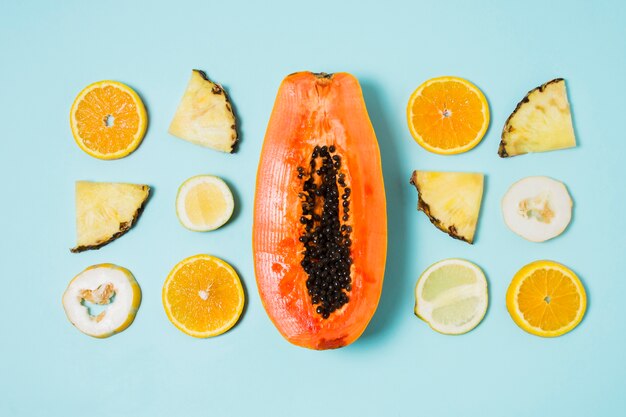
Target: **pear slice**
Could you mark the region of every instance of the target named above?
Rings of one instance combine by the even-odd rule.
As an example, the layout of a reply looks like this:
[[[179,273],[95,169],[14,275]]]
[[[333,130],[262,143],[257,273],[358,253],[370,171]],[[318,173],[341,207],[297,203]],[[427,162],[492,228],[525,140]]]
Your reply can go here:
[[[136,184],[77,181],[76,186],[76,216],[77,246],[70,251],[76,253],[92,249],[98,249],[129,231],[137,221],[149,196],[150,187],[146,185]]]
[[[189,83],[169,128],[169,133],[177,137],[195,144],[224,152],[233,153],[238,139],[235,116],[227,95],[222,86],[211,81],[203,71],[193,70]]]
[[[98,338],[104,338],[125,330],[133,321],[141,301],[141,290],[132,273],[125,268],[111,264],[100,264],[89,267],[72,279],[62,297],[63,306],[68,319],[80,331],[90,336]],[[90,305],[101,310],[98,314],[90,310]]]
[[[541,152],[576,147],[576,139],[574,133],[571,114],[566,90],[565,79],[557,78],[546,83],[530,91],[519,104],[507,120],[503,129],[498,153],[500,157],[509,157],[532,152]]]
[[[513,232],[530,241],[541,242],[551,239],[561,234],[570,223],[572,215],[572,200],[565,185],[561,182],[548,177],[541,176],[525,177],[512,185],[504,196],[502,202],[502,211],[505,223]]]
[[[414,171],[410,181],[416,188],[418,192],[418,210],[424,212],[435,226],[452,237],[472,244],[473,242],[482,200],[484,179],[483,173],[439,172]]]

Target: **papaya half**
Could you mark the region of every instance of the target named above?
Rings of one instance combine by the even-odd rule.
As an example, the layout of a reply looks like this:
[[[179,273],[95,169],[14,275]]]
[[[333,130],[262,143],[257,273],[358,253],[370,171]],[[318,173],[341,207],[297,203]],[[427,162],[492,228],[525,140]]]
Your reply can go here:
[[[296,345],[317,350],[339,348],[350,344],[362,334],[376,310],[382,289],[386,257],[387,235],[386,203],[382,170],[378,144],[357,79],[348,73],[322,74],[299,72],[286,77],[280,86],[265,136],[257,174],[253,229],[253,247],[257,285],[264,307],[275,326],[288,341]]]

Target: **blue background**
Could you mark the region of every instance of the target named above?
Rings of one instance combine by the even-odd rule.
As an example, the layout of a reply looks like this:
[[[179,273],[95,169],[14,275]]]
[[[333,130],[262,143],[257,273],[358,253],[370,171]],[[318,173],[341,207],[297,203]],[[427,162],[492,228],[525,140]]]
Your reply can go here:
[[[624,98],[626,94],[626,5],[621,1],[415,2],[373,1],[257,2],[19,2],[0,1],[0,46],[1,192],[0,416],[274,415],[447,416],[626,416],[626,336],[625,175]],[[256,288],[251,251],[251,224],[256,168],[264,133],[279,83],[285,75],[299,70],[346,71],[358,76],[380,144],[388,202],[389,238],[385,285],[378,310],[363,336],[354,345],[335,351],[318,352],[297,348],[283,340],[264,313]],[[221,337],[203,340],[188,337],[169,324],[161,304],[161,287],[168,272],[179,260],[201,252],[223,257],[238,270],[246,288],[247,306],[239,325]],[[411,92],[424,80],[444,74],[469,78],[485,92],[491,106],[492,124],[481,145],[464,155],[447,157],[430,154],[413,142],[405,123],[405,106]],[[558,260],[576,270],[587,288],[590,306],[580,327],[561,338],[543,339],[526,334],[513,323],[506,310],[504,293],[514,273],[525,263],[542,258]],[[123,160],[101,161],[84,154],[72,140],[67,116],[74,97],[86,84],[103,79],[120,80],[136,89],[146,104],[151,122],[141,148]],[[418,276],[429,264],[447,257],[463,257],[483,267],[490,283],[490,308],[482,324],[467,335],[455,337],[437,334],[413,315],[413,289]],[[126,331],[103,341],[87,337],[70,326],[61,305],[61,296],[70,279],[87,266],[106,261],[130,268],[143,288],[143,301],[134,324]],[[579,147],[569,150],[501,159],[496,154],[503,121],[528,90],[559,75],[567,79]],[[137,226],[123,238],[97,251],[71,255],[68,249],[74,245],[74,182],[80,180],[149,183],[155,192]],[[488,181],[475,245],[453,240],[434,228],[415,208],[417,196],[407,180],[415,169],[485,172]],[[227,88],[239,114],[242,140],[239,152],[229,156],[168,136],[167,129],[193,68],[200,68]],[[506,229],[498,205],[509,184],[527,175],[548,175],[566,182],[575,202],[574,220],[564,235],[543,244],[529,243]],[[217,232],[193,233],[180,226],[173,207],[177,188],[187,177],[204,173],[222,176],[232,187],[238,207],[233,219]]]

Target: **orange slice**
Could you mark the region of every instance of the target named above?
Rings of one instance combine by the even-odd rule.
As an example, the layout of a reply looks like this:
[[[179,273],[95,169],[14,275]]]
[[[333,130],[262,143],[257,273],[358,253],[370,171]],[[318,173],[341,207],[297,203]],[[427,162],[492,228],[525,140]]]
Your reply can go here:
[[[463,153],[475,147],[482,139],[488,128],[490,117],[489,109],[487,101],[480,89],[470,82],[462,78],[446,76],[431,79],[423,83],[412,93],[407,106],[407,118],[409,129],[416,142],[430,152],[445,155]]]
[[[560,336],[574,329],[580,322],[585,314],[586,306],[586,292],[581,282],[574,272],[565,266],[553,261],[542,260],[533,262],[525,266],[516,273],[507,291],[506,300],[507,309],[516,324],[524,330],[534,335],[545,337],[555,337]]]
[[[244,292],[238,275],[230,265],[221,259],[208,255],[200,254],[185,259],[177,264],[169,274],[163,286],[162,297],[164,308],[168,318],[179,330],[193,337],[204,338],[216,336],[222,334],[231,328],[238,320],[242,312],[244,304]]]
[[[73,102],[70,113],[70,122],[73,136],[79,147],[88,154],[99,159],[110,160],[125,157],[136,149],[143,139],[147,126],[147,113],[142,101],[135,91],[126,85],[115,81],[106,80],[91,84],[81,91]]]

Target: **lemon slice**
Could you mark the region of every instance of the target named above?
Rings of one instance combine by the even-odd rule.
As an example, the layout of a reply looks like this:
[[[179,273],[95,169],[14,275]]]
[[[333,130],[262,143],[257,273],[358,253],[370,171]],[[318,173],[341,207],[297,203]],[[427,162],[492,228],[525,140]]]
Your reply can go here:
[[[486,312],[488,304],[488,288],[487,281],[483,272],[476,264],[460,259],[446,259],[432,265],[422,274],[417,283],[415,293],[416,299],[415,314],[430,325],[430,327],[440,333],[454,335],[466,333],[476,327],[482,320]]]
[[[111,264],[98,264],[90,267],[78,274],[69,284],[63,295],[62,302],[67,316],[71,323],[82,332],[88,335],[99,338],[105,338],[125,330],[133,321],[141,301],[141,289],[130,271],[125,268]],[[102,310],[97,313],[91,310]]]
[[[200,175],[187,179],[180,187],[177,195],[176,204],[176,209],[178,218],[183,226],[193,231],[209,231],[217,229],[228,221],[232,214],[234,209],[234,201],[232,193],[226,183],[221,179],[217,177],[209,175]]]

